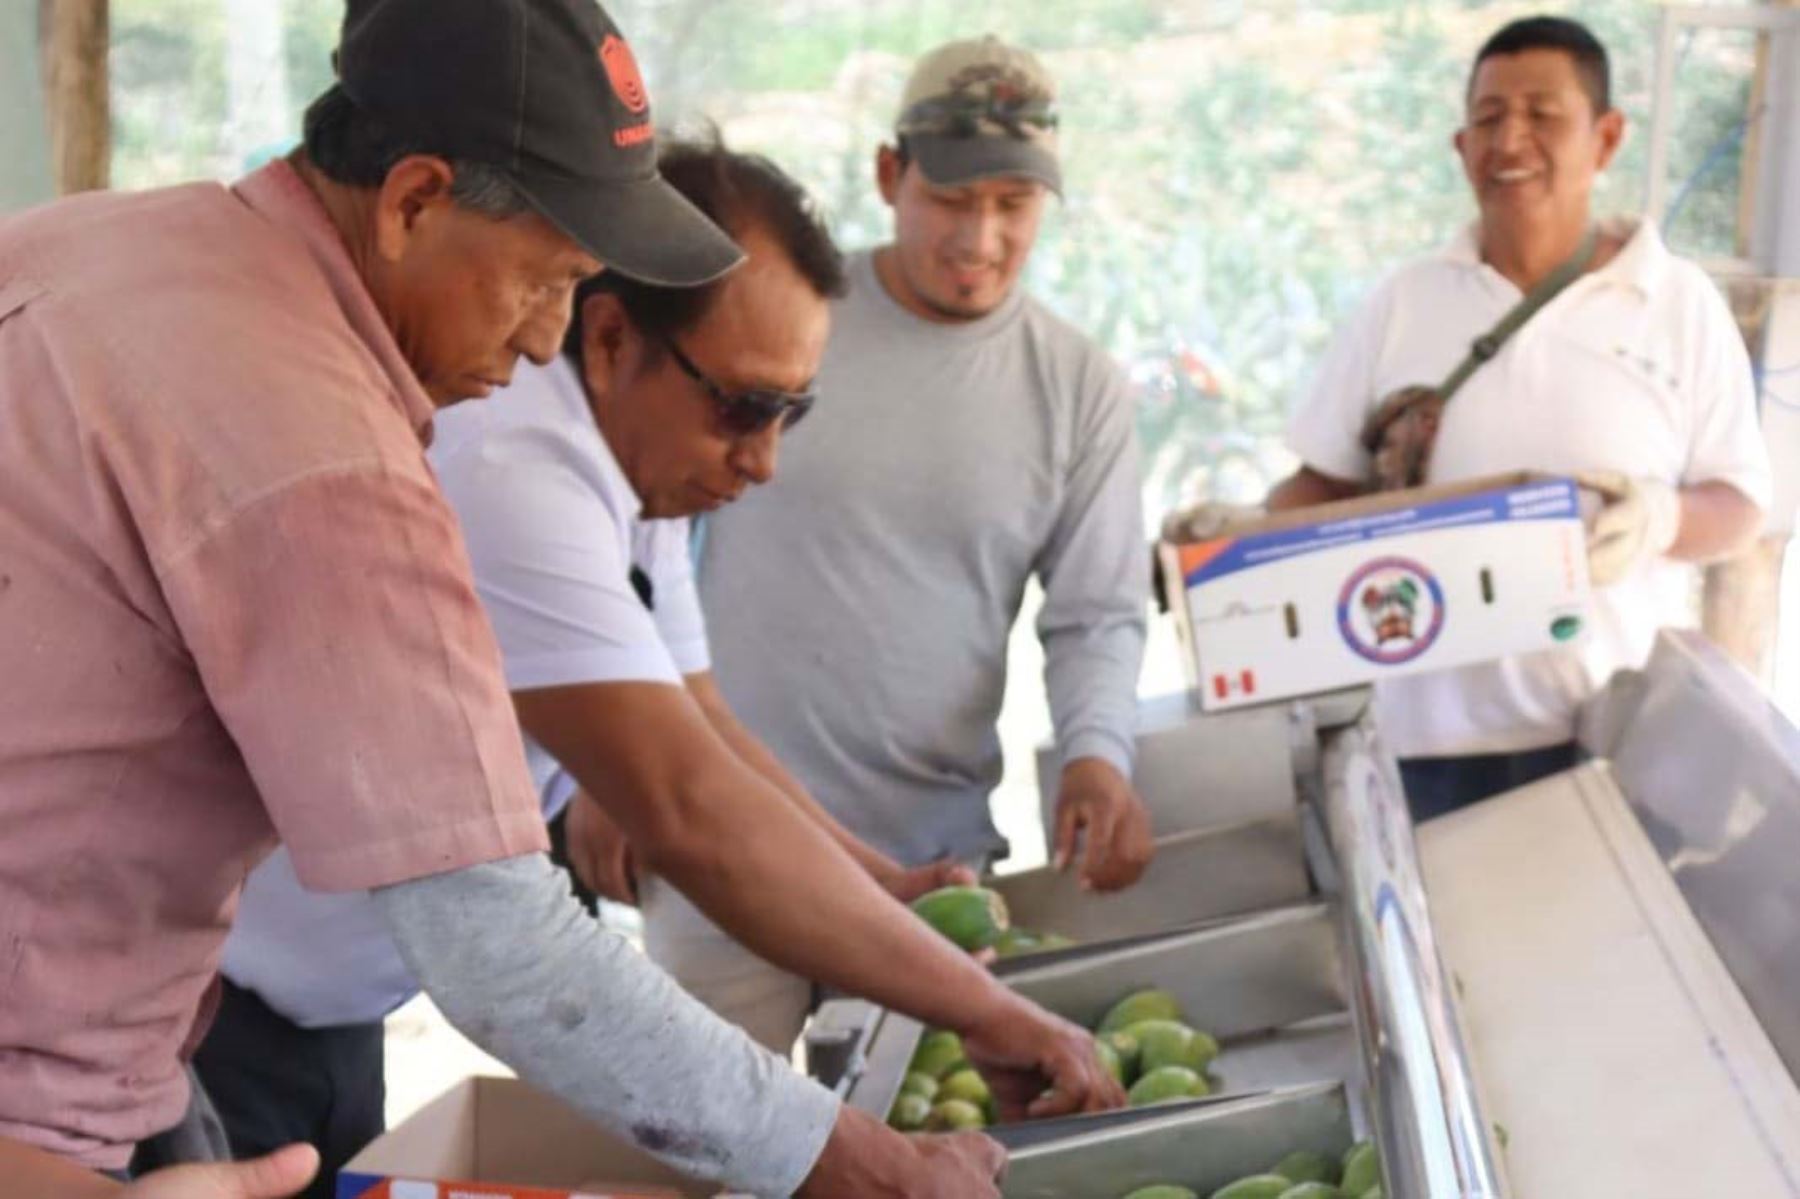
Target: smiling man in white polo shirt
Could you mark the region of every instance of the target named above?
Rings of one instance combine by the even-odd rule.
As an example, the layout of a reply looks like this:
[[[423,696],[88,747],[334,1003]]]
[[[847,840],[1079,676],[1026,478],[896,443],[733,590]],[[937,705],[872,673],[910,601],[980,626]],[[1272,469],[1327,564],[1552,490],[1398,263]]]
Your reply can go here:
[[[1288,433],[1304,466],[1270,493],[1272,509],[1318,503],[1360,492],[1373,466],[1360,434],[1381,399],[1404,387],[1444,379],[1482,335],[1597,232],[1587,270],[1532,318],[1462,384],[1445,406],[1425,481],[1438,483],[1524,468],[1579,476],[1607,501],[1590,536],[1589,561],[1597,588],[1592,632],[1586,649],[1548,652],[1385,682],[1377,689],[1381,725],[1399,757],[1415,818],[1425,819],[1573,765],[1576,707],[1615,669],[1642,663],[1658,626],[1682,622],[1689,564],[1730,555],[1754,539],[1770,496],[1769,464],[1757,424],[1751,371],[1739,334],[1717,289],[1696,265],[1672,255],[1650,223],[1592,220],[1591,188],[1622,142],[1625,118],[1611,106],[1606,51],[1583,26],[1557,17],[1516,21],[1492,36],[1477,55],[1455,144],[1481,213],[1478,220],[1441,253],[1403,268],[1383,284],[1340,334]]]

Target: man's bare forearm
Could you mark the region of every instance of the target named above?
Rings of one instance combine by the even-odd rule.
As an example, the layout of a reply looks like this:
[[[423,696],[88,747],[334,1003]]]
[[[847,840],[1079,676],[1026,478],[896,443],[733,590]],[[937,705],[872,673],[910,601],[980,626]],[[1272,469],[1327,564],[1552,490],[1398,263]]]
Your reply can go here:
[[[1360,484],[1326,475],[1303,465],[1291,475],[1273,487],[1266,498],[1265,505],[1271,512],[1313,506],[1355,496],[1364,490]]]
[[[902,869],[898,863],[860,839],[831,815],[784,766],[769,748],[736,718],[710,674],[687,676],[687,685],[713,728],[740,759],[783,794],[805,815],[821,828],[883,887],[889,887]]]
[[[651,868],[670,881],[721,927],[759,955],[793,973],[860,995],[931,1023],[965,1031],[1031,1008],[996,984],[987,972],[892,899],[821,827],[732,751],[685,689],[650,683],[612,683],[548,689],[514,695],[524,726],[604,805]]]
[[[1763,526],[1763,511],[1732,484],[1719,481],[1709,481],[1680,488],[1681,516],[1680,530],[1668,553],[1669,557],[1683,561],[1701,563],[1733,557],[1754,543]]]

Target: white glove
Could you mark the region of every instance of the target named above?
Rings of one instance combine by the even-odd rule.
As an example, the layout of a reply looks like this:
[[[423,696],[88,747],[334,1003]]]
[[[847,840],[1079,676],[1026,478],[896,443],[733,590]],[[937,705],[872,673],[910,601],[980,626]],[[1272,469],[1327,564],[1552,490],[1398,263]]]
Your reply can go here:
[[[1181,544],[1207,541],[1228,535],[1238,528],[1263,520],[1268,514],[1262,506],[1232,504],[1214,501],[1204,501],[1172,512],[1165,516],[1162,525],[1162,539],[1172,543]]]
[[[1590,580],[1594,586],[1607,586],[1627,576],[1642,563],[1665,554],[1674,544],[1680,532],[1682,509],[1678,489],[1663,481],[1647,477],[1632,477],[1616,472],[1593,472],[1576,475],[1577,484],[1598,494],[1603,504],[1587,529],[1586,540]]]

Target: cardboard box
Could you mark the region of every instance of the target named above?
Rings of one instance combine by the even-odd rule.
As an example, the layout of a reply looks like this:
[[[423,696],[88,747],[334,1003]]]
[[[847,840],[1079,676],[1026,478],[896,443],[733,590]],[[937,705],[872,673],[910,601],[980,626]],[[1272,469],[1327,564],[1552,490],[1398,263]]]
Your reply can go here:
[[[1160,547],[1165,587],[1186,650],[1189,675],[1203,710],[1216,711],[1572,644],[1586,635],[1589,591],[1580,492],[1569,479],[1515,473],[1445,486],[1386,493],[1279,514],[1222,540]]]
[[[557,1100],[513,1078],[478,1077],[466,1079],[370,1144],[339,1172],[335,1199],[702,1199],[719,1194],[719,1186],[686,1178],[637,1148],[627,1145]]]

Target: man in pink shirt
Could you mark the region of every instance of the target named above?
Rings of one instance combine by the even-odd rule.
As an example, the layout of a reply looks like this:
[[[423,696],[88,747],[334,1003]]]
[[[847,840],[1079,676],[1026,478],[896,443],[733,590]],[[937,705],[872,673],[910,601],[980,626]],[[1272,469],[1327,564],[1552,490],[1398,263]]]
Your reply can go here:
[[[448,1015],[527,1078],[684,1170],[762,1194],[993,1197],[1002,1153],[983,1137],[901,1139],[758,1049],[581,913],[541,853],[545,840],[492,637],[470,586],[465,549],[422,455],[434,409],[505,384],[518,357],[546,363],[556,352],[576,282],[602,265],[653,283],[692,286],[737,264],[737,248],[656,176],[648,104],[628,47],[590,0],[386,0],[353,6],[338,55],[340,81],[308,111],[306,149],[228,189],[210,185],[71,199],[0,223],[0,828],[0,1176],[29,1194],[87,1194],[132,1165],[133,1149],[182,1121],[191,1097],[181,1059],[205,1028],[208,991],[243,876],[279,835],[307,887],[372,892],[409,964]],[[652,818],[715,828],[709,846],[661,864],[723,923],[753,923],[790,969],[966,1029],[972,1053],[1048,1078],[1063,1109],[1116,1100],[1074,1038],[1027,1020],[1001,989],[974,1014],[946,998],[986,983],[979,969],[913,920],[824,835],[780,802],[748,796],[730,811],[662,810]],[[769,911],[731,911],[751,883]],[[290,1154],[266,1193],[309,1164]]]

